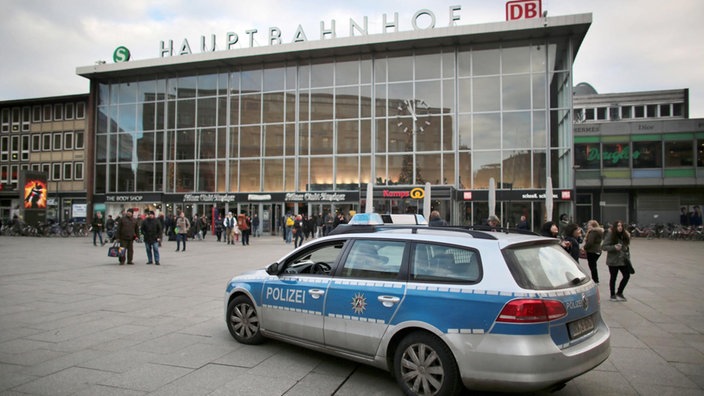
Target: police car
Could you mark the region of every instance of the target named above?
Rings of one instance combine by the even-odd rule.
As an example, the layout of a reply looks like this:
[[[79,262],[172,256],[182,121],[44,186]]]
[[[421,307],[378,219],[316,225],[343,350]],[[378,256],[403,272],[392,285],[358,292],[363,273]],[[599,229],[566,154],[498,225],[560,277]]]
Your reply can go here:
[[[231,278],[225,296],[226,322],[230,333],[239,343],[258,344],[269,338],[281,340],[390,371],[404,392],[413,395],[454,395],[464,389],[500,391],[532,391],[562,387],[565,382],[594,368],[608,358],[610,351],[610,332],[601,315],[598,289],[585,270],[559,246],[557,240],[531,235],[423,225],[387,225],[372,214],[361,214],[345,231],[310,242],[263,269]]]

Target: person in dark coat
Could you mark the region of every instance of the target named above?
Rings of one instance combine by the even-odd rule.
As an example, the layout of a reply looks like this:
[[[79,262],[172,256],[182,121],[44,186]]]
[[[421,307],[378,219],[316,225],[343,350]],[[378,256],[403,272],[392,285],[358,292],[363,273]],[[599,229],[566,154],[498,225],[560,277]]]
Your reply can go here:
[[[127,250],[127,264],[133,265],[133,254],[134,256],[133,244],[134,240],[138,237],[139,233],[138,223],[134,217],[132,209],[128,209],[125,213],[117,222],[116,238],[120,241],[120,246]],[[119,258],[121,266],[125,263],[125,256]]]
[[[443,219],[441,217],[439,211],[435,210],[430,213],[428,225],[432,227],[441,227],[448,226],[447,222]]]
[[[623,294],[625,288],[630,278],[630,272],[627,264],[630,262],[630,235],[621,220],[616,220],[607,234],[604,238],[602,249],[607,252],[606,263],[609,269],[610,275],[609,285],[611,301],[627,301]],[[616,290],[616,281],[619,271],[623,277]]]
[[[104,224],[102,214],[100,211],[96,212],[91,225],[93,233],[93,242],[94,246],[97,246],[97,239],[98,237],[101,245],[102,246],[105,244],[102,237],[103,228]]]
[[[147,216],[141,225],[142,234],[143,236],[148,260],[146,264],[151,264],[160,265],[159,245],[163,231],[161,224],[155,217],[155,213],[153,211],[149,211]],[[153,257],[154,261],[151,261]]]
[[[582,238],[582,233],[581,229],[576,223],[570,223],[565,226],[563,230],[564,234],[563,241],[563,248],[571,255],[573,259],[577,262],[579,261],[579,255],[580,245]]]
[[[599,284],[599,277],[598,273],[597,262],[601,254],[604,234],[604,230],[596,220],[590,220],[587,224],[587,230],[585,240],[584,249],[586,253],[588,263],[593,281]]]

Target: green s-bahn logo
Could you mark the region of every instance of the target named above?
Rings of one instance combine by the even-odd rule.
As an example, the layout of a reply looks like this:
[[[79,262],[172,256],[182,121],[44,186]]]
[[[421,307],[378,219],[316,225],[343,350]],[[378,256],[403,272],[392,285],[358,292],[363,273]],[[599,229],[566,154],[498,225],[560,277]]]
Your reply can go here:
[[[113,54],[113,61],[116,63],[126,62],[130,60],[130,55],[131,57],[130,51],[124,46],[120,46],[115,49],[115,50]]]

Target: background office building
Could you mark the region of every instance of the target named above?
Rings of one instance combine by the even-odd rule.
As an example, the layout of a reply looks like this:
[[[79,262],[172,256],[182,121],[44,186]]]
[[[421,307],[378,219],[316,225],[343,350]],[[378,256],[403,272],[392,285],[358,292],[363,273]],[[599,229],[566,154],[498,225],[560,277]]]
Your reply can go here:
[[[4,222],[19,213],[22,201],[18,189],[21,170],[29,170],[43,172],[47,178],[48,201],[46,214],[48,218],[64,221],[76,216],[85,217],[87,183],[84,176],[86,164],[86,148],[85,143],[87,94],[73,95],[5,101],[0,102],[0,217]]]
[[[89,154],[96,166],[87,172],[89,205],[104,206],[109,214],[127,207],[152,207],[167,213],[186,210],[187,214],[231,210],[260,213],[266,230],[285,212],[315,214],[332,211],[364,210],[368,183],[373,183],[374,207],[377,212],[409,212],[422,210],[422,200],[413,199],[408,192],[429,182],[432,186],[432,206],[455,224],[482,223],[489,214],[489,184],[492,177],[496,184],[496,213],[512,225],[525,213],[536,228],[546,218],[544,193],[549,175],[555,190],[555,213],[574,211],[572,131],[572,63],[591,23],[590,13],[506,22],[381,33],[232,50],[169,56],[156,59],[79,67],[77,73],[91,80],[89,107]]]
[[[577,218],[583,222],[593,217],[607,223],[620,219],[628,223],[649,224],[679,223],[681,207],[685,207],[687,212],[704,205],[704,119],[689,119],[689,98],[687,89],[624,93],[599,94],[589,83],[582,83],[575,87],[574,108],[575,117],[574,138],[576,157],[575,164],[578,190],[577,201]]]

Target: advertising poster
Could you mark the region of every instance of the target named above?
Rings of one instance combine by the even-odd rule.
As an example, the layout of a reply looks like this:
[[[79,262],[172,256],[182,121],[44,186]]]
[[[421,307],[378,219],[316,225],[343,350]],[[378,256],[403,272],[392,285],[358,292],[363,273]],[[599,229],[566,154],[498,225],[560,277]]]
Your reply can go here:
[[[26,170],[22,170],[20,177],[20,197],[22,201],[23,216],[25,223],[35,225],[39,222],[44,222],[46,219],[46,212],[48,201],[48,194],[47,177],[46,173]]]

